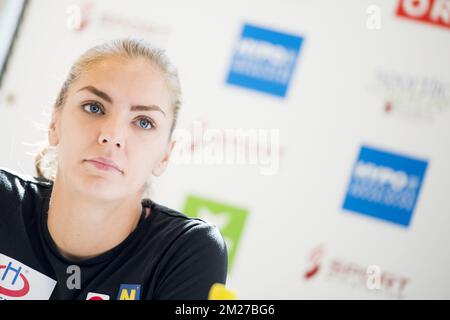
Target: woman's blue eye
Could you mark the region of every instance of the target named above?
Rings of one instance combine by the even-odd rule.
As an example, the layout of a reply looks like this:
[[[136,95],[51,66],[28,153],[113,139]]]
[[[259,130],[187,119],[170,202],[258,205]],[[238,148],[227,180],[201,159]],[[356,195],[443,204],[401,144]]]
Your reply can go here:
[[[144,129],[151,129],[152,126],[153,128],[153,124],[147,119],[143,118],[138,120],[139,121],[139,125]],[[141,124],[143,124],[144,122],[144,126],[141,126]],[[148,125],[145,125],[146,124]]]
[[[98,104],[92,103],[88,103],[84,105],[83,104],[83,109],[90,113],[99,113],[96,111],[102,110]],[[85,108],[88,107],[87,109]]]

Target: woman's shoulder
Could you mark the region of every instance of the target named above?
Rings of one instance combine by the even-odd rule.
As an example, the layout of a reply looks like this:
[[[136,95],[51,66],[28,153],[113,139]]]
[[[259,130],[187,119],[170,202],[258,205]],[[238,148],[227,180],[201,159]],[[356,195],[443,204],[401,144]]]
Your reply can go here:
[[[220,246],[225,246],[224,240],[217,225],[212,222],[206,220],[198,217],[190,217],[184,213],[160,204],[153,202],[151,209],[157,211],[158,219],[160,223],[166,225],[166,229],[172,229],[179,239],[188,240],[198,240],[199,244],[205,243],[214,244]]]
[[[28,184],[34,184],[34,185],[46,187],[51,185],[51,182],[47,180],[34,177],[30,175],[24,174],[8,168],[0,167],[0,197],[3,198],[8,196],[17,195],[23,195]]]
[[[164,253],[158,261],[158,269],[162,273],[157,277],[160,279],[151,295],[151,299],[207,299],[209,290],[214,283],[225,283],[228,265],[227,245],[218,228],[214,223],[198,217],[189,217],[185,214],[165,206],[156,205],[156,221],[165,223],[155,223],[153,231],[156,233],[161,232],[161,240],[156,245],[158,252]]]
[[[217,226],[213,223],[201,218],[197,217],[191,217],[181,212],[161,204],[152,201],[152,206],[153,210],[156,210],[159,214],[160,218],[177,225],[182,226],[187,229],[202,229],[207,230],[211,232],[218,230]]]

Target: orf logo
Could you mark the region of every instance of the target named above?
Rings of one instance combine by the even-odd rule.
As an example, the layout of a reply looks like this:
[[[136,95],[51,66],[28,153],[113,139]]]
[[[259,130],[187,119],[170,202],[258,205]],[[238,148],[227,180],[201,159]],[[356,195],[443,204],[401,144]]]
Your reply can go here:
[[[6,265],[0,265],[0,276],[1,274],[0,283],[0,294],[11,297],[23,297],[29,292],[30,288],[29,282],[22,272],[22,267],[14,268],[10,262]]]
[[[450,28],[450,0],[400,0],[398,5],[397,12],[397,16],[425,23],[427,23],[446,28]]]

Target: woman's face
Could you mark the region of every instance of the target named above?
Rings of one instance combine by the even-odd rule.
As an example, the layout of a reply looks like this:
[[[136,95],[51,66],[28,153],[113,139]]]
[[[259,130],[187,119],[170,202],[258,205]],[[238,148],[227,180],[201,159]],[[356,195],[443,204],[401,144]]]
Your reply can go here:
[[[147,179],[152,175],[161,175],[167,165],[175,141],[169,141],[170,130],[173,120],[170,92],[162,74],[157,67],[142,58],[129,59],[121,57],[111,57],[97,63],[87,70],[70,86],[65,104],[59,112],[54,112],[49,134],[50,145],[57,146],[58,158],[58,176],[78,191],[92,197],[112,200],[140,194]],[[91,161],[86,161],[96,157],[105,157],[115,162],[120,170],[101,170]]]

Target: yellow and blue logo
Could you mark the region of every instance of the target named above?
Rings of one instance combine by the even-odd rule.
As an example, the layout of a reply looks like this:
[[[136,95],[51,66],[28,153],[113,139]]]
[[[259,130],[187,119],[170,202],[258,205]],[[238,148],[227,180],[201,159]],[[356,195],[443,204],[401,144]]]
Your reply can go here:
[[[139,300],[140,298],[140,285],[132,284],[121,284],[117,298],[117,300]]]

